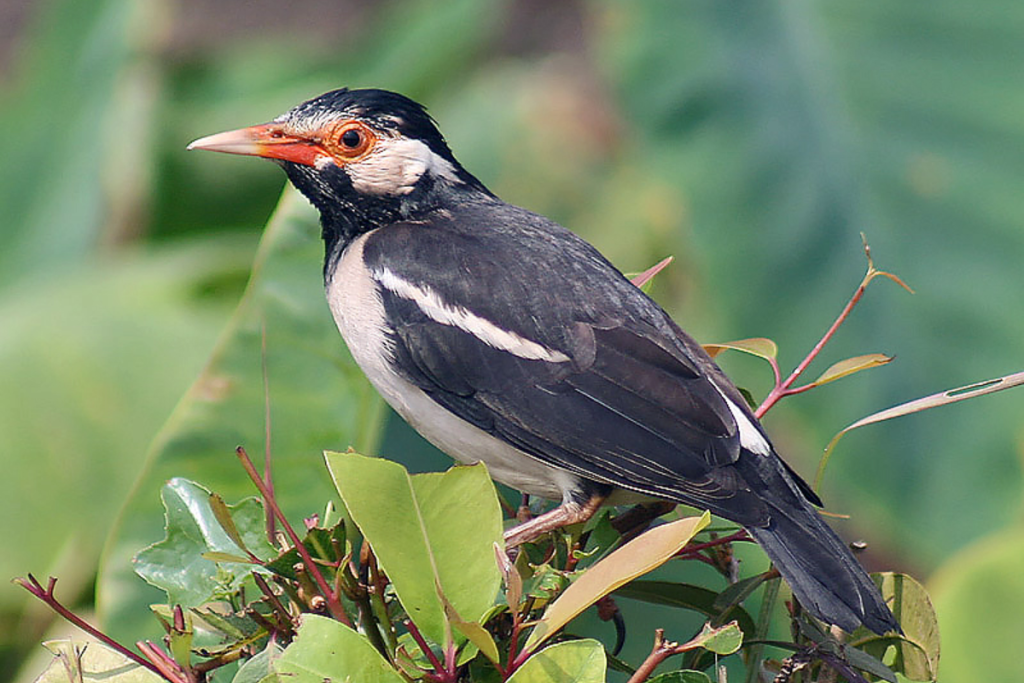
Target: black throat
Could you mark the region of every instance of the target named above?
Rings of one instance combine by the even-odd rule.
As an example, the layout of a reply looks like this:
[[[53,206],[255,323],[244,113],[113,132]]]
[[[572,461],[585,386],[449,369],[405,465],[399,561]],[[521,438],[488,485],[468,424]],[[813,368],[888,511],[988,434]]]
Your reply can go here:
[[[324,279],[328,282],[345,248],[357,237],[378,228],[401,221],[415,220],[432,211],[449,207],[477,198],[494,196],[480,181],[460,167],[456,166],[459,182],[453,182],[427,174],[420,178],[411,192],[405,195],[369,195],[355,190],[347,173],[339,167],[330,165],[320,169],[288,162],[280,162],[291,182],[314,206],[320,214],[322,235],[325,244]]]

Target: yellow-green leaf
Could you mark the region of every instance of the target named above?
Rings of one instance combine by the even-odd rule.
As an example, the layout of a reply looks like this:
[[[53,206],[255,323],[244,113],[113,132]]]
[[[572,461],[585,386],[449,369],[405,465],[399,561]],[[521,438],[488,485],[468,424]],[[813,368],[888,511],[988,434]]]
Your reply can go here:
[[[533,655],[508,679],[508,683],[602,683],[606,680],[606,658],[603,646],[598,641],[590,639],[583,639],[558,643]]]
[[[710,514],[706,512],[702,516],[685,518],[652,529],[624,545],[587,570],[550,605],[530,635],[524,647],[527,651],[535,648],[587,608],[609,593],[638,577],[651,571],[670,559],[710,522]]]
[[[854,634],[854,643],[861,649],[881,660],[890,646],[896,649],[896,659],[889,667],[914,681],[933,681],[937,678],[940,647],[938,621],[930,599],[924,587],[908,575],[890,572],[871,575],[904,631],[903,635],[877,636],[862,627]]]
[[[711,357],[715,357],[725,350],[735,350],[762,358],[766,360],[774,360],[777,356],[778,348],[773,340],[765,338],[751,338],[731,342],[707,344],[703,345],[704,349]]]
[[[823,372],[810,386],[819,386],[842,378],[860,371],[887,364],[892,361],[893,357],[877,353],[849,358],[835,363]]]
[[[36,683],[68,683],[68,681],[104,681],[104,683],[161,683],[163,678],[129,659],[122,654],[101,643],[81,640],[55,640],[42,643],[55,656],[44,672],[36,679]]]

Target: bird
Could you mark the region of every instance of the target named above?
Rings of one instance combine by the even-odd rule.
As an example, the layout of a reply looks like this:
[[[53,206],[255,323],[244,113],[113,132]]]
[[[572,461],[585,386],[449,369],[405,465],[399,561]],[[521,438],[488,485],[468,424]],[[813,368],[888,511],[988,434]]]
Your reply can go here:
[[[355,362],[391,407],[426,439],[463,464],[484,461],[492,478],[527,494],[558,502],[557,507],[505,533],[510,547],[594,514],[601,506],[655,500],[691,505],[740,525],[759,543],[807,612],[850,633],[862,624],[879,635],[901,629],[880,592],[840,537],[820,518],[821,499],[780,456],[739,390],[694,339],[587,241],[548,218],[502,201],[458,162],[427,108],[404,95],[386,90],[340,88],[305,101],[269,122],[196,139],[187,148],[261,157],[278,162],[293,185],[319,212],[324,249],[323,280],[330,311]]]

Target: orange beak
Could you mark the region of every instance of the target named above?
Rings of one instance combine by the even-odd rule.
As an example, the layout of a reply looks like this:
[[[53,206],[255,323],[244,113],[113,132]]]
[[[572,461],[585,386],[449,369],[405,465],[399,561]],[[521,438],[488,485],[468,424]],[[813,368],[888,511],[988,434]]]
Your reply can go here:
[[[315,166],[318,159],[330,156],[317,142],[286,131],[282,125],[273,122],[211,135],[195,140],[187,146],[188,150],[205,150],[275,159],[311,166]]]

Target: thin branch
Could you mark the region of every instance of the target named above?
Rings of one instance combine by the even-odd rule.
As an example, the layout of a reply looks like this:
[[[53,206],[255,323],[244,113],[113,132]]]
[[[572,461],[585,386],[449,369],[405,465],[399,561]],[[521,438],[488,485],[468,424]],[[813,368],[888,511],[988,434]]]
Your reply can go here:
[[[664,629],[656,629],[654,645],[649,655],[628,680],[627,683],[642,683],[650,678],[657,666],[670,656],[681,652],[679,643],[664,640]]]
[[[824,347],[834,336],[863,296],[869,284],[877,277],[882,276],[895,282],[908,291],[913,291],[898,277],[890,273],[876,269],[873,263],[869,246],[865,239],[864,249],[868,262],[868,270],[858,287],[839,315],[822,337],[805,357],[784,381],[778,382],[754,413],[759,419],[773,407],[781,398],[805,391],[814,385],[793,389],[792,386],[818,356]],[[777,364],[772,363],[777,379],[779,376]]]
[[[28,574],[26,578],[16,578],[13,582],[23,587],[34,596],[41,600],[64,619],[91,636],[134,662],[173,683],[178,683],[181,679],[174,677],[169,677],[152,662],[130,650],[87,622],[58,601],[54,594],[54,590],[57,580],[54,576],[49,578],[47,587],[45,589],[32,574]]]
[[[406,627],[423,654],[428,659],[436,674],[435,679],[439,681],[444,681],[448,678],[446,669],[444,665],[429,646],[421,633],[411,619],[405,621]]]
[[[267,358],[266,322],[265,318],[261,323],[261,368],[263,383],[265,432],[264,475],[263,479],[272,497],[274,492],[271,464],[272,460],[271,455],[271,406],[269,388],[269,378]],[[275,518],[273,514],[267,516],[266,525],[266,530],[268,541],[273,544],[276,536],[276,527]]]
[[[237,447],[236,453],[248,475],[263,496],[269,508],[277,518],[302,559],[309,573],[316,582],[320,592],[326,601],[329,611],[334,618],[347,626],[352,627],[352,623],[339,599],[338,594],[330,588],[319,568],[279,507],[272,493],[260,476],[251,460],[243,447]]]

